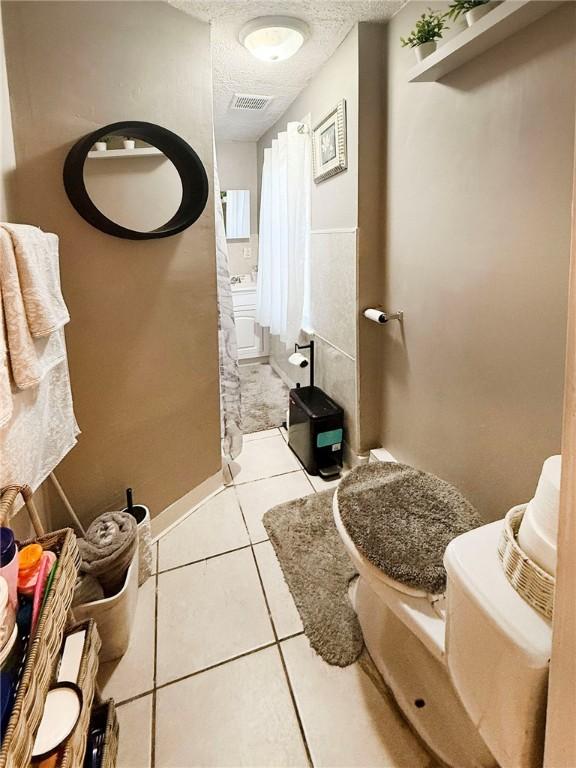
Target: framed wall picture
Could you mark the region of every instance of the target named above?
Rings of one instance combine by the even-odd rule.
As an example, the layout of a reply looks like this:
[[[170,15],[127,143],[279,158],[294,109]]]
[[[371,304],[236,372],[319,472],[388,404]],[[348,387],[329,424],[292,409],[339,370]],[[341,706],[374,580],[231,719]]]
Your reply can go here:
[[[314,181],[318,183],[327,179],[347,168],[346,110],[346,100],[342,100],[313,128],[313,159]]]

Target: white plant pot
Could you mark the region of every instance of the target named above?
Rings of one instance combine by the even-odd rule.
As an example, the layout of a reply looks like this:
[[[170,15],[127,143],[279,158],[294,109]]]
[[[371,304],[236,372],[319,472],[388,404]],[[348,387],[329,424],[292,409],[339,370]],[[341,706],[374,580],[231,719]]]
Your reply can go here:
[[[137,522],[138,545],[139,557],[138,582],[138,586],[141,586],[149,577],[152,573],[151,519],[149,509],[145,505],[135,504],[130,512],[129,508],[124,508],[122,512],[129,513],[133,515]]]
[[[465,13],[466,21],[469,27],[471,26],[488,13],[495,7],[497,3],[493,2],[489,2],[482,5],[477,6],[471,9]]]
[[[130,566],[126,574],[124,585],[118,593],[108,598],[79,605],[73,608],[74,617],[76,621],[83,621],[91,618],[96,621],[102,644],[99,659],[101,663],[119,658],[124,655],[128,647],[136,610],[138,595],[138,550],[137,548]]]
[[[450,27],[443,32],[442,43],[445,43],[454,38],[468,28],[468,24],[463,16],[460,16],[456,21],[452,22]]]
[[[435,51],[437,46],[435,41],[431,41],[419,45],[415,47],[415,52],[417,61],[420,62],[425,58]]]
[[[107,149],[107,142],[97,141],[94,146],[97,151],[106,151]]]
[[[124,149],[128,150],[132,150],[135,149],[135,140],[128,139],[124,139],[123,141],[123,145]]]

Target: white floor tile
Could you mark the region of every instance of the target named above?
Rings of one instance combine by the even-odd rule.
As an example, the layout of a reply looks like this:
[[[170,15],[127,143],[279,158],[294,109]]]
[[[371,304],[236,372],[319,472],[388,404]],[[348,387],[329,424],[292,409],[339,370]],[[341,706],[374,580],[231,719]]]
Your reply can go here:
[[[431,763],[431,758],[423,749],[392,703],[384,698],[358,664],[343,668],[327,665],[311,648],[305,635],[283,641],[282,648],[295,698],[314,765],[318,768],[360,768],[382,766],[388,768],[427,768]]]
[[[252,552],[248,548],[199,563],[159,574],[158,601],[157,684],[163,684],[264,645],[274,639]]]
[[[247,766],[252,767],[308,766],[303,744],[277,648],[273,647],[247,656],[159,690],[157,696],[156,725],[156,766],[163,768],[187,768],[219,766]]]
[[[118,768],[150,768],[151,764],[152,709],[152,694],[116,708],[120,729],[118,755],[116,764]]]
[[[240,455],[235,461],[230,464],[230,468],[235,484],[248,482],[264,478],[282,474],[301,469],[300,464],[281,436],[277,434],[276,436],[246,442]]]
[[[288,439],[288,432],[286,428],[282,426],[279,428],[280,433],[287,443]]]
[[[275,436],[279,434],[278,428],[273,428],[269,429],[263,430],[257,432],[245,434],[243,436],[243,441],[249,441]]]
[[[262,523],[262,517],[267,510],[279,504],[314,493],[314,490],[303,471],[298,471],[244,484],[238,485],[236,490],[252,542],[259,542],[267,539],[268,535]]]
[[[98,676],[98,681],[105,699],[111,697],[120,702],[153,689],[154,667],[154,632],[155,610],[155,576],[151,576],[139,590],[137,607],[128,650],[119,660],[110,661],[100,665]]]
[[[301,619],[289,589],[286,583],[272,544],[269,540],[258,544],[254,548],[260,573],[274,624],[278,637],[282,638],[303,631],[303,627]]]
[[[337,487],[345,472],[344,471],[340,477],[333,480],[325,480],[319,475],[311,475],[306,472],[306,476],[317,492],[321,492],[327,490],[332,489]]]
[[[161,571],[196,561],[248,545],[249,540],[234,489],[229,487],[208,500],[159,541],[159,566]]]

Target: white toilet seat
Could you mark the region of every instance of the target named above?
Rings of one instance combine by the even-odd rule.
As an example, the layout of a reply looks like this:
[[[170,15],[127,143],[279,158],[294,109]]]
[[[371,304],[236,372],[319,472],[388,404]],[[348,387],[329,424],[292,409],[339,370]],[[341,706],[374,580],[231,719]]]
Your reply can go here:
[[[333,500],[333,515],[338,532],[346,548],[358,571],[368,582],[374,582],[383,584],[388,587],[407,595],[418,598],[426,598],[430,596],[426,591],[410,587],[389,577],[381,570],[366,558],[358,549],[348,533],[341,519],[338,504],[337,493],[334,493]]]

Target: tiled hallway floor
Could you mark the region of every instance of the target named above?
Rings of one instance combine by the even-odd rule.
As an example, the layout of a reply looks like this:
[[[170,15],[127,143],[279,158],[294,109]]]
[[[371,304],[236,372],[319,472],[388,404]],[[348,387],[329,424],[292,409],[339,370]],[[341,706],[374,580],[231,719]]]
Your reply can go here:
[[[432,762],[398,714],[356,663],[344,669],[329,666],[315,654],[302,631],[302,624],[261,521],[264,512],[275,505],[331,486],[305,473],[286,444],[282,431],[275,429],[247,436],[242,454],[232,466],[230,484],[163,537],[157,546],[157,572],[141,589],[131,645],[121,661],[103,665],[99,676],[104,696],[113,696],[117,702],[121,733],[118,766],[122,768],[179,768],[217,766],[343,766],[421,768]]]

